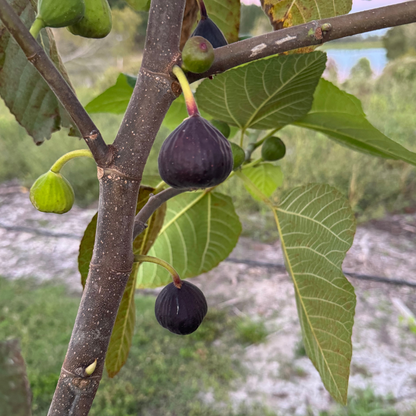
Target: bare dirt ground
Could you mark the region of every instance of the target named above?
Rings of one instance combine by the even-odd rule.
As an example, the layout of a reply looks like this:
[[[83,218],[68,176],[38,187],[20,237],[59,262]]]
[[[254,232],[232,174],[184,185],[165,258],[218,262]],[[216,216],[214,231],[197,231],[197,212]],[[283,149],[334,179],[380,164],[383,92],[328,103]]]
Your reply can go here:
[[[247,369],[247,379],[237,382],[231,396],[236,404],[260,402],[283,415],[315,414],[334,405],[324,388],[317,372],[308,359],[298,353],[301,336],[296,309],[293,286],[286,272],[271,269],[224,262],[214,270],[193,280],[203,289],[211,306],[226,308],[232,313],[249,316],[253,319],[265,322],[269,335],[264,343],[248,346],[242,359]],[[416,415],[416,336],[402,319],[404,307],[416,314],[416,288],[378,283],[349,278],[356,289],[357,305],[353,338],[354,351],[351,369],[350,392],[370,386],[376,393],[385,396],[391,393],[396,400],[396,408],[407,415]],[[80,237],[95,211],[76,208],[62,216],[43,214],[33,208],[26,193],[16,184],[10,183],[0,186],[0,275],[10,278],[33,276],[39,280],[61,279],[72,291],[80,291],[79,275],[77,269],[77,255]],[[391,216],[387,219],[358,227],[354,244],[344,263],[344,271],[405,280],[416,283],[416,214]],[[231,256],[236,258],[283,264],[282,253],[278,242],[272,245],[258,243],[243,237]]]

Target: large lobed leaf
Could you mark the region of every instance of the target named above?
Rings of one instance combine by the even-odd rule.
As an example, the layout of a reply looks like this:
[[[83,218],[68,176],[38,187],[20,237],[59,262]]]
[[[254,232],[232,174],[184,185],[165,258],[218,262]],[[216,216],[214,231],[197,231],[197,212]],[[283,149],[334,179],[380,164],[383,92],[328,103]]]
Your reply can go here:
[[[339,15],[347,14],[352,9],[352,0],[271,0],[261,0],[262,6],[264,10],[270,19],[272,26],[276,29],[292,26],[309,22],[309,21],[338,16]]]
[[[347,399],[348,383],[352,350],[351,338],[356,300],[353,287],[344,276],[342,270],[342,263],[348,250],[352,244],[355,231],[355,219],[347,200],[334,188],[328,185],[319,185],[313,184],[293,189],[280,205],[273,209],[282,244],[287,269],[294,282],[297,306],[306,352],[319,372],[326,388],[337,401],[345,404]]]
[[[286,125],[304,116],[311,109],[314,91],[325,68],[326,54],[319,52],[286,56],[277,56],[253,62],[218,75],[212,80],[206,79],[201,83],[196,92],[196,98],[200,108],[216,118],[243,129],[251,128],[260,129],[271,129]]]
[[[52,91],[37,71],[27,59],[23,52],[0,21],[0,95],[11,112],[37,144],[41,144],[45,139],[49,139],[52,133],[63,127],[70,128],[70,135],[79,135],[78,131]],[[55,42],[51,29],[41,30],[38,40],[69,84],[70,82],[57,51]],[[35,18],[35,8],[29,0],[16,0],[12,2],[7,0],[12,5],[14,9],[28,28],[30,27]]]
[[[408,150],[399,144],[388,138],[377,129],[367,120],[362,108],[360,101],[354,96],[344,92],[328,81],[322,79],[315,91],[314,100],[311,111],[303,118],[295,122],[295,125],[322,132],[332,139],[343,145],[358,151],[380,157],[406,161],[411,164],[416,165],[416,154]]]
[[[210,270],[226,258],[235,246],[241,231],[241,225],[230,198],[217,192],[196,192],[182,194],[169,201],[164,224],[155,243],[148,254],[162,259],[170,263],[176,270],[182,278],[193,277]],[[166,285],[172,281],[172,277],[166,270],[151,263],[142,263],[139,269],[137,281],[137,288],[148,288]]]

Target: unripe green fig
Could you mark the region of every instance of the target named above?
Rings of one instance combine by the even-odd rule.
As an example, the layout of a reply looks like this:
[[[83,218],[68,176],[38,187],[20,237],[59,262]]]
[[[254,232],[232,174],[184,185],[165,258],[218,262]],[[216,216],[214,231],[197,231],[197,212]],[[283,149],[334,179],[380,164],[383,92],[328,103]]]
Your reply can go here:
[[[270,137],[266,139],[262,146],[261,153],[262,158],[267,161],[275,161],[281,159],[285,156],[286,152],[286,147],[284,143],[280,138],[276,137]]]
[[[182,53],[182,59],[183,63],[182,68],[187,71],[199,74],[207,71],[211,66],[213,62],[215,57],[213,47],[209,41],[200,36],[196,36],[188,39],[184,46]]]
[[[173,188],[183,188],[202,189],[218,185],[224,181],[232,171],[233,161],[231,146],[227,139],[210,123],[198,114],[194,114],[183,121],[167,138],[161,147],[158,159],[159,174],[163,180]]]
[[[204,294],[198,287],[187,281],[182,281],[181,289],[177,287],[172,283],[168,284],[159,294],[155,303],[155,315],[157,320],[161,326],[176,334],[182,335],[186,335],[195,331],[203,321],[208,309],[206,300]]]
[[[39,211],[44,212],[62,214],[69,211],[72,207],[74,202],[74,192],[72,187],[68,180],[59,173],[55,173],[50,170],[38,178],[32,186],[30,190],[30,199],[34,207]]]
[[[112,26],[112,16],[110,7],[107,0],[85,0],[85,12],[83,17],[76,23],[67,27],[67,29],[73,34],[88,38],[104,38],[110,33]]]
[[[85,11],[85,4],[84,0],[39,0],[38,5],[38,13],[35,19],[39,19],[43,21],[45,27],[52,27],[54,28],[65,27],[75,23],[81,19]]]
[[[231,131],[229,126],[226,122],[219,120],[217,120],[213,119],[215,120],[210,120],[210,123],[216,128],[228,139]]]
[[[235,170],[239,167],[241,166],[245,159],[245,153],[243,149],[238,145],[236,143],[230,142],[231,147],[233,155],[233,170]]]

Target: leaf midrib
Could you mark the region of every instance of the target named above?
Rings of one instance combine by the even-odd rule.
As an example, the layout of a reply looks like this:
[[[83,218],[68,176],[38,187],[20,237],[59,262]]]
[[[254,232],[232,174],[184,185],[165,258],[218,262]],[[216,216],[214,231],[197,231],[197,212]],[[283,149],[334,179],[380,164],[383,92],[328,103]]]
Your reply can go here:
[[[326,366],[336,388],[340,398],[342,402],[343,400],[342,395],[335,380],[326,358],[319,341],[315,333],[314,327],[312,325],[309,318],[306,307],[303,301],[291,264],[287,251],[285,241],[283,237],[283,233],[281,229],[280,222],[277,215],[277,211],[281,209],[275,207],[273,210],[273,215],[274,215],[279,234],[281,238],[281,242],[284,255],[287,261],[287,266],[296,290],[298,297],[307,320],[309,326],[317,344]]]

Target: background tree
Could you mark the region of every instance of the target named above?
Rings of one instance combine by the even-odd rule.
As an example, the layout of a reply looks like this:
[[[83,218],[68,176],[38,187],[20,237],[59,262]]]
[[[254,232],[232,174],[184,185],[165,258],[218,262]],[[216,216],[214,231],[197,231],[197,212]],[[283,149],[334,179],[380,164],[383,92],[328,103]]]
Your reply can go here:
[[[170,188],[161,182],[157,187],[140,187],[145,164],[161,123],[175,128],[186,115],[174,66],[181,64],[180,41],[186,0],[153,0],[150,6],[147,35],[142,65],[137,79],[121,74],[116,85],[88,104],[87,111],[125,111],[124,120],[112,145],[108,145],[74,94],[56,49],[52,33],[47,29],[40,32],[39,44],[28,31],[35,18],[35,2],[20,0],[11,5],[5,0],[0,0],[0,17],[17,44],[3,28],[0,43],[1,58],[0,95],[38,145],[60,127],[70,127],[70,133],[84,138],[96,163],[100,188],[99,213],[88,226],[81,244],[79,262],[84,291],[67,354],[49,414],[88,415],[105,365],[110,375],[115,375],[127,359],[135,310],[131,306],[134,287],[153,287],[168,284],[171,274],[141,261],[146,254],[169,261],[183,278],[195,276],[214,267],[227,256],[237,242],[241,228],[230,198],[211,188],[196,193]],[[240,2],[229,0],[225,6],[206,1],[212,16],[223,16],[227,5],[231,11],[226,20],[217,22],[231,45],[216,49],[213,66],[202,74],[188,74],[189,81],[215,76],[202,82],[196,92],[197,103],[203,114],[231,125],[239,143],[247,151],[245,164],[231,174],[229,180],[241,180],[253,198],[262,201],[274,216],[285,256],[287,269],[293,280],[305,348],[331,395],[343,404],[346,400],[352,347],[351,340],[355,301],[353,288],[342,273],[342,261],[353,240],[355,224],[352,212],[343,196],[331,186],[314,184],[292,189],[280,202],[269,198],[282,181],[280,166],[260,158],[251,161],[252,154],[280,129],[289,124],[322,132],[332,139],[355,150],[416,165],[416,155],[385,136],[368,122],[357,99],[320,78],[325,66],[326,56],[312,47],[327,41],[381,28],[409,23],[416,19],[416,1],[344,17],[351,7],[351,2],[323,2],[319,10],[314,3],[306,6],[307,13],[299,14],[297,2],[276,3],[264,0],[263,6],[276,32],[238,42]],[[148,9],[149,1],[128,2],[139,10]],[[192,25],[186,19],[183,27],[188,30]],[[16,80],[20,80],[19,94],[16,94]],[[293,50],[309,53],[282,54]],[[196,3],[190,1],[187,6],[192,11]],[[26,57],[45,80],[26,62]]]

